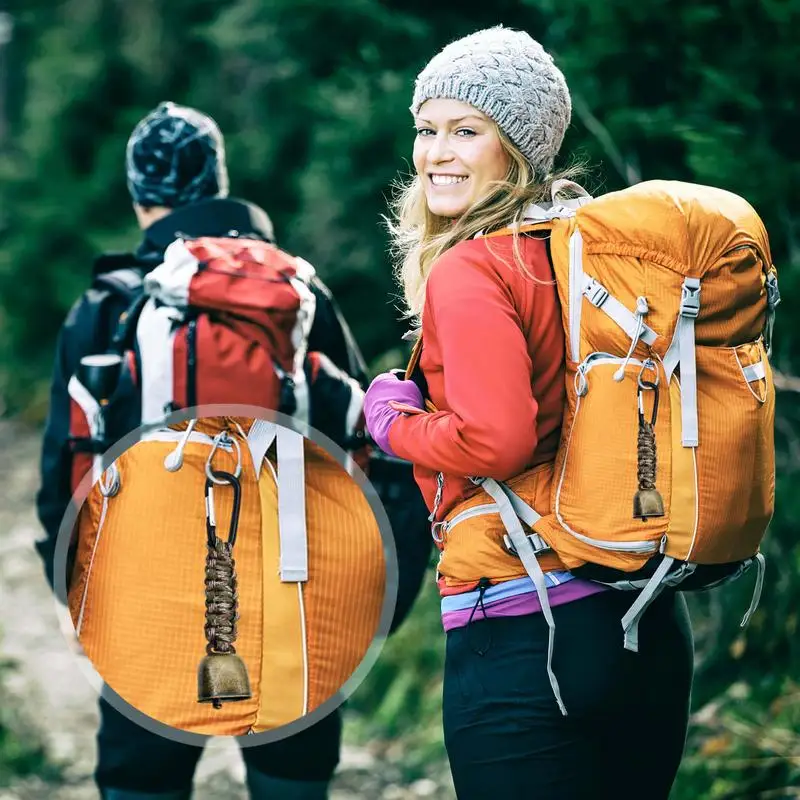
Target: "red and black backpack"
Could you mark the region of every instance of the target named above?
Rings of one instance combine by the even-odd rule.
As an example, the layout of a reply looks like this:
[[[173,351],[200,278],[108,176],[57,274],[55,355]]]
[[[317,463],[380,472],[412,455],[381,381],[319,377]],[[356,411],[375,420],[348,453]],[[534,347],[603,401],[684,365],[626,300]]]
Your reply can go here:
[[[310,386],[317,381],[327,394],[318,416],[325,423],[322,432],[344,447],[363,430],[362,391],[356,380],[337,369],[320,353],[308,353],[308,337],[314,319],[316,299],[310,285],[315,271],[310,264],[259,238],[178,238],[165,251],[163,262],[146,275],[135,269],[112,270],[95,278],[95,288],[123,295],[128,303],[106,352],[85,358],[67,386],[71,399],[70,430],[73,453],[73,487],[91,467],[92,457],[141,425],[157,423],[176,410],[211,404],[242,404],[278,411],[316,425],[311,413]],[[342,408],[341,413],[331,414],[332,397]]]

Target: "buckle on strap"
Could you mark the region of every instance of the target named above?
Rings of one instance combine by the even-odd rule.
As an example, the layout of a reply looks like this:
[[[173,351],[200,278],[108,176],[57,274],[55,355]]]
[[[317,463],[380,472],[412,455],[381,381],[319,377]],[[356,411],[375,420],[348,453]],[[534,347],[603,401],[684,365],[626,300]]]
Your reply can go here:
[[[680,308],[679,314],[683,317],[694,319],[699,315],[700,303],[700,280],[696,278],[689,278],[687,277],[682,285],[682,290]]]
[[[535,555],[551,550],[550,547],[539,534],[533,533],[526,536],[531,545]],[[517,557],[521,557],[513,543],[509,535],[505,534],[503,538],[505,546],[509,553]]]
[[[555,622],[549,601],[545,575],[536,557],[532,544],[523,529],[519,518],[515,512],[512,502],[499,483],[493,479],[486,479],[483,484],[487,492],[497,504],[501,518],[510,540],[515,546],[525,569],[534,584],[544,618],[548,627],[548,646],[546,666],[551,688],[562,715],[567,716],[567,711],[562,698],[559,684],[552,666],[554,647]]]
[[[592,278],[587,276],[584,288],[584,294],[591,304],[597,308],[601,308],[609,296],[609,292],[599,282]]]

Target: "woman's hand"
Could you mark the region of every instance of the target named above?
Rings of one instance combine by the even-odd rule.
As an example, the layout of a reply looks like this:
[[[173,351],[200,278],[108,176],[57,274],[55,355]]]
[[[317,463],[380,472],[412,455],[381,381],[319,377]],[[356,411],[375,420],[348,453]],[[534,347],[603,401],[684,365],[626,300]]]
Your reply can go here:
[[[404,414],[424,410],[424,402],[419,388],[413,381],[400,379],[395,373],[383,373],[374,379],[367,390],[364,402],[364,409],[366,425],[372,440],[388,455],[395,456],[389,444],[389,431],[393,423]]]

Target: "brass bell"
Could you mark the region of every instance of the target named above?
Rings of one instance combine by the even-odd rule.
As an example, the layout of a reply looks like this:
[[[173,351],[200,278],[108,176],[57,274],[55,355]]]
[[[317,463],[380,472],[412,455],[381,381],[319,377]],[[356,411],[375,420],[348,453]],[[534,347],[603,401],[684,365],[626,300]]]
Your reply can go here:
[[[210,653],[203,658],[198,669],[198,703],[212,703],[215,709],[221,708],[223,702],[238,701],[248,699],[252,696],[249,678],[245,664],[238,655],[231,653],[222,654],[218,653]]]
[[[633,501],[633,517],[639,518],[643,521],[651,517],[659,517],[664,516],[664,509],[663,500],[658,490],[654,489],[641,489],[636,492]]]

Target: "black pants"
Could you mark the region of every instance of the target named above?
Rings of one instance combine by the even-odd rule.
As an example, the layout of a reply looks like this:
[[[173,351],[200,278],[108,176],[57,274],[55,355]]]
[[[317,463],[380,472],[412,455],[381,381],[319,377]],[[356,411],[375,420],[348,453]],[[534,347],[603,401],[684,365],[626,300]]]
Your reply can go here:
[[[101,698],[100,702],[101,722],[98,738],[98,757],[95,779],[99,787],[151,793],[176,791],[191,787],[196,766],[202,754],[202,747],[181,743],[162,737],[139,726]],[[282,779],[302,781],[329,781],[338,765],[341,730],[341,715],[338,709],[314,725],[286,739],[261,745],[241,748],[246,768]]]
[[[548,629],[542,614],[482,620],[448,633],[444,687],[444,722],[445,742],[459,800],[483,800],[494,797],[510,800],[593,800],[609,797],[618,800],[666,800],[681,760],[687,731],[693,670],[693,641],[685,600],[673,591],[657,599],[641,620],[639,653],[624,650],[620,619],[635,598],[635,593],[612,590],[554,608],[556,627],[553,666],[569,716],[560,715],[546,672]]]

